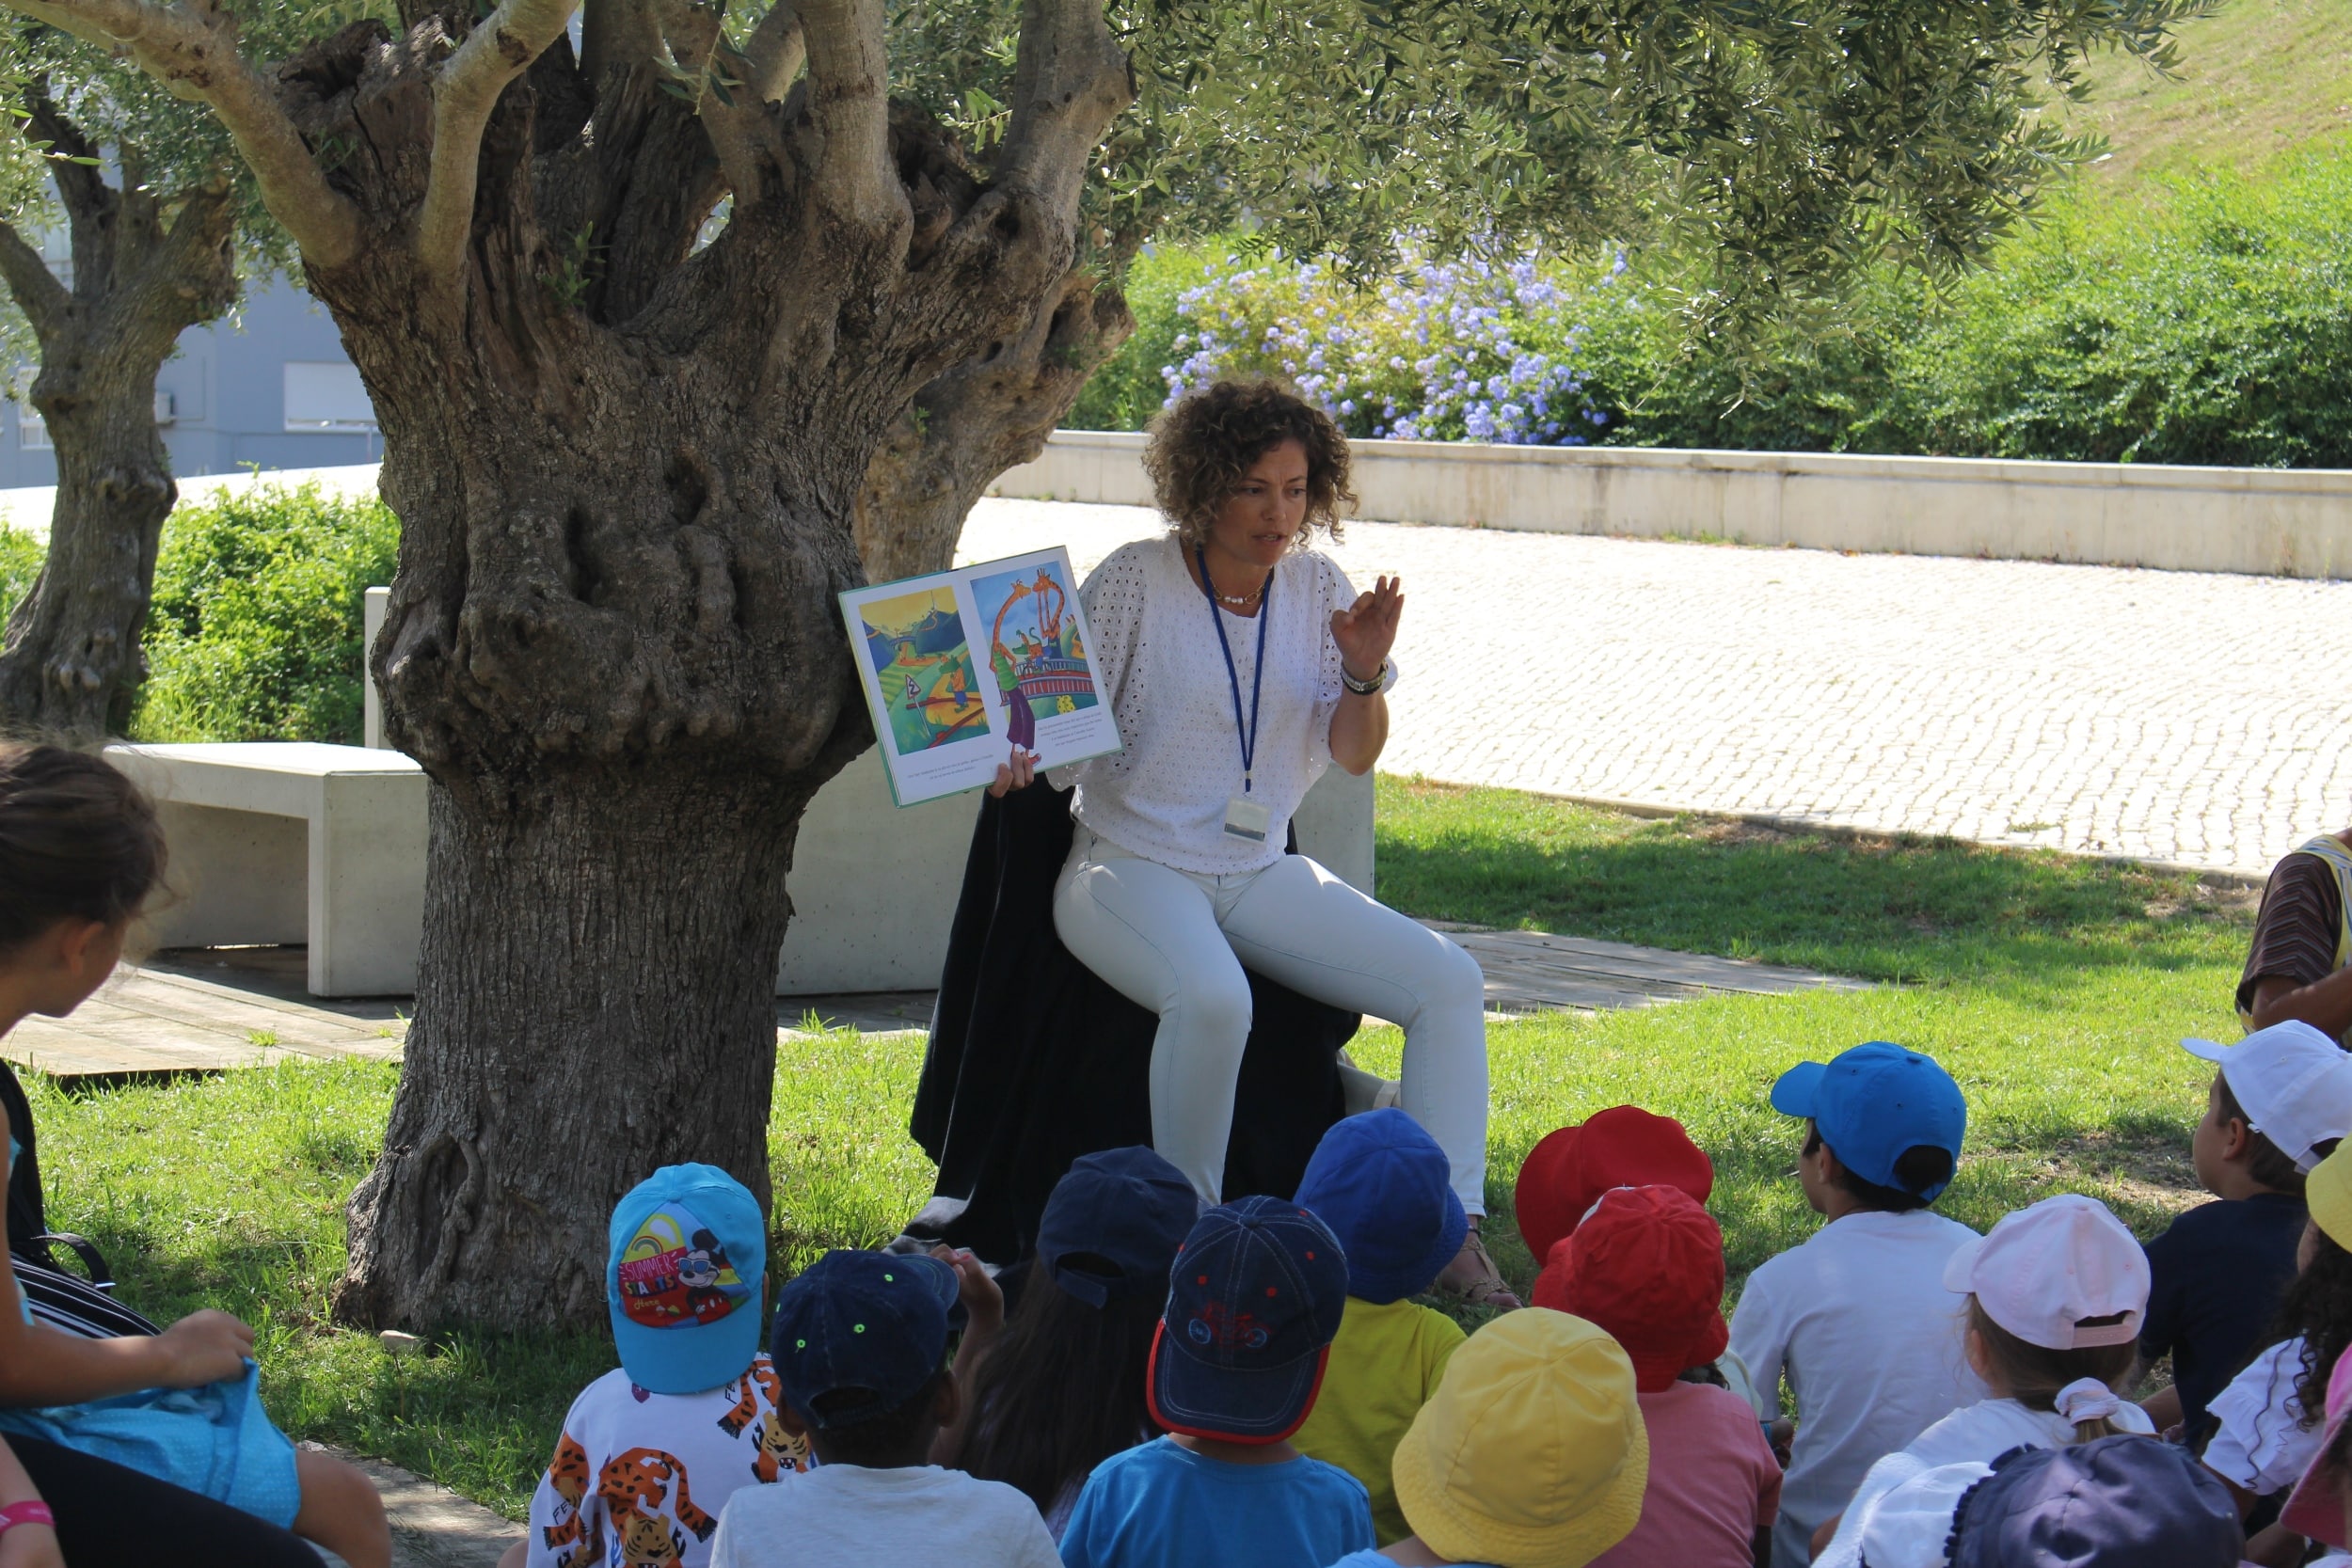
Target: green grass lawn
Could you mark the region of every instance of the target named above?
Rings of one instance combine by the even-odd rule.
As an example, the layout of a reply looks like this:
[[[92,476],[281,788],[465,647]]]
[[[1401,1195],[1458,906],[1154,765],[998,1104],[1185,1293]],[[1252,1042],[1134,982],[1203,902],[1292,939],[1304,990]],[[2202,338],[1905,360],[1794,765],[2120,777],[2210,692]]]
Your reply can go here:
[[[1491,1207],[1503,1213],[1518,1161],[1538,1136],[1603,1106],[1630,1101],[1681,1117],[1714,1159],[1735,1293],[1745,1272],[1812,1227],[1791,1179],[1797,1130],[1765,1105],[1768,1085],[1789,1063],[1879,1037],[1923,1048],[1949,1066],[1972,1100],[1968,1157],[1941,1209],[1977,1227],[2053,1189],[2092,1192],[2145,1234],[2191,1196],[2185,1152],[2204,1078],[2177,1037],[2233,1031],[2229,1000],[2250,921],[2248,901],[2137,868],[1930,842],[1855,842],[1763,832],[1699,819],[1646,820],[1502,792],[1456,789],[1383,780],[1379,853],[1383,895],[1411,912],[1803,964],[1892,982],[1868,993],[1731,998],[1596,1017],[1556,1016],[1495,1026]],[[602,1333],[452,1337],[424,1357],[402,1359],[326,1323],[326,1296],[344,1259],[341,1204],[373,1157],[396,1078],[389,1067],[353,1064],[255,1069],[206,1080],[70,1096],[32,1084],[54,1223],[91,1233],[117,1262],[125,1299],[158,1316],[219,1305],[256,1323],[269,1406],[288,1430],[389,1457],[517,1517],[571,1393],[612,1362]],[[795,1268],[826,1246],[881,1242],[928,1196],[929,1165],[903,1132],[921,1042],[845,1032],[787,1044],[781,1053],[772,1146],[779,1264]],[[1359,1060],[1392,1071],[1401,1041],[1387,1030],[1359,1039]],[[1523,1283],[1532,1266],[1507,1224],[1492,1229],[1506,1271]]]

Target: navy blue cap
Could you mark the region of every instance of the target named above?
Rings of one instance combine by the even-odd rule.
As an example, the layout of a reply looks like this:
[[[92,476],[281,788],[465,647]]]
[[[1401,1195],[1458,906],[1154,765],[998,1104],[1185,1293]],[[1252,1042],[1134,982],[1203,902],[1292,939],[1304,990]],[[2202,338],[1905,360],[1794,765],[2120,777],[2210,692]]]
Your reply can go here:
[[[1346,1252],[1349,1295],[1382,1306],[1427,1290],[1460,1250],[1469,1227],[1465,1210],[1451,1187],[1451,1162],[1433,1137],[1403,1110],[1385,1108],[1341,1118],[1326,1132],[1305,1171],[1295,1199],[1329,1226]]]
[[[2016,1449],[1993,1462],[1993,1473],[1961,1498],[1949,1546],[1949,1568],[2237,1568],[2245,1543],[2237,1509],[2225,1485],[2185,1449],[2146,1435],[2124,1433],[2061,1448]]]
[[[1136,1146],[1089,1154],[1076,1161],[1055,1187],[1041,1217],[1036,1249],[1039,1259],[1064,1292],[1098,1308],[1114,1299],[1142,1294],[1164,1295],[1170,1265],[1200,1212],[1200,1200],[1191,1185],[1172,1164],[1147,1147]]]
[[[1347,1288],[1347,1264],[1342,1244],[1322,1221],[1301,1205],[1268,1196],[1253,1196],[1206,1211],[1192,1228],[1172,1268],[1168,1303],[1154,1338],[1147,1382],[1148,1403],[1154,1420],[1170,1432],[1248,1444],[1280,1442],[1296,1430],[1312,1407],[1331,1343],[1339,1329]]]
[[[1867,1181],[1931,1200],[1948,1185],[1948,1180],[1911,1190],[1896,1179],[1895,1164],[1909,1148],[1925,1146],[1947,1150],[1957,1163],[1964,1132],[1967,1107],[1958,1085],[1939,1065],[1925,1055],[1888,1042],[1869,1042],[1842,1053],[1827,1064],[1804,1062],[1783,1073],[1771,1091],[1771,1105],[1785,1115],[1810,1118],[1839,1162]]]
[[[823,1431],[847,1427],[902,1407],[942,1367],[947,1343],[949,1306],[958,1298],[958,1277],[952,1266],[930,1256],[833,1250],[789,1282],[780,1291],[770,1341],[772,1363],[787,1403],[803,1420]],[[821,1412],[815,1402],[824,1396],[851,1393],[864,1398],[831,1401]]]

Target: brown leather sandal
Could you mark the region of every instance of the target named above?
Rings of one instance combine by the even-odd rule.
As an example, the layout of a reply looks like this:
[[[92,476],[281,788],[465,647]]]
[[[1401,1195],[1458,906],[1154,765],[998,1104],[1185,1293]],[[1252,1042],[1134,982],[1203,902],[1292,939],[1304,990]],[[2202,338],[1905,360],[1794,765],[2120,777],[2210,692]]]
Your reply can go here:
[[[1433,1292],[1444,1298],[1505,1311],[1521,1308],[1524,1305],[1507,1286],[1485,1246],[1477,1227],[1468,1230],[1460,1252],[1433,1286]],[[1471,1260],[1472,1269],[1456,1273],[1465,1259]]]

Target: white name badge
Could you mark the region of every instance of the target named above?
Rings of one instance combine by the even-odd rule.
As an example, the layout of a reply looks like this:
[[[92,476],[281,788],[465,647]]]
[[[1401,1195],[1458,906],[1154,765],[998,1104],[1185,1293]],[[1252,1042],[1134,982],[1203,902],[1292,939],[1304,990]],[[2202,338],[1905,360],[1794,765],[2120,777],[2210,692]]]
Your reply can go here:
[[[1230,798],[1224,823],[1224,832],[1229,835],[1261,844],[1266,841],[1270,827],[1270,808],[1245,796]]]

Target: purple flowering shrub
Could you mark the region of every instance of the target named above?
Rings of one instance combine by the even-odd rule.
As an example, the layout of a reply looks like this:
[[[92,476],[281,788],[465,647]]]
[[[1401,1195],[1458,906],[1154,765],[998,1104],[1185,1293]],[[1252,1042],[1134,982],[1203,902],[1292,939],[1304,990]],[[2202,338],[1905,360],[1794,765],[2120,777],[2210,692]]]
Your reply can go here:
[[[1474,258],[1444,262],[1409,255],[1393,274],[1360,289],[1324,261],[1295,262],[1276,257],[1248,265],[1230,256],[1177,298],[1176,362],[1162,368],[1169,401],[1228,374],[1280,374],[1333,417],[1351,436],[1568,446],[1597,440],[1612,416],[1586,393],[1587,372],[1579,366],[1588,290],[1607,290],[1625,269],[1622,257],[1590,278],[1529,259],[1501,263]]]

